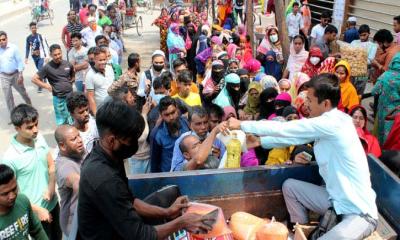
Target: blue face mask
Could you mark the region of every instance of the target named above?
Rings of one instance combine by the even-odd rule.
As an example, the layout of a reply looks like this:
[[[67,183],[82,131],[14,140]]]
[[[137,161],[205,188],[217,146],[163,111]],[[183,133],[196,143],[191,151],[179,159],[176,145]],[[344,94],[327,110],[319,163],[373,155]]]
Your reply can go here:
[[[158,105],[161,99],[167,95],[161,94],[154,94],[153,98],[151,99],[157,103],[157,105]]]

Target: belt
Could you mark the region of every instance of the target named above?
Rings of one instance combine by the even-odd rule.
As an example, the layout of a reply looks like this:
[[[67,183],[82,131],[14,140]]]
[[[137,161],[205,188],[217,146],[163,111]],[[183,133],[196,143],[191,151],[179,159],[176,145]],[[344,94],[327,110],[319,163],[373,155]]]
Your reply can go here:
[[[0,74],[4,75],[11,76],[19,72],[17,70],[11,73],[0,72]]]

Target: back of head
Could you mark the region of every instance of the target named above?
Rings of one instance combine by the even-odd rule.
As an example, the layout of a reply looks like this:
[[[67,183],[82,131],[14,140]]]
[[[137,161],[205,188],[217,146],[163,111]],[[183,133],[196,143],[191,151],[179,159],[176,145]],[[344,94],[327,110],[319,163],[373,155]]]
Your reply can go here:
[[[376,42],[381,43],[392,43],[394,39],[392,34],[389,30],[385,29],[380,29],[379,31],[375,33],[373,40]]]
[[[175,69],[183,65],[187,66],[187,63],[185,59],[183,58],[178,58],[174,60],[173,63],[173,68]]]
[[[129,55],[127,60],[128,64],[128,68],[133,68],[140,59],[140,55],[137,53],[132,53],[130,54]]]
[[[224,116],[224,112],[222,108],[219,105],[212,103],[208,106],[208,109],[207,107],[208,113],[209,115],[213,115],[217,117],[217,118],[222,120],[223,116]]]
[[[34,122],[38,119],[39,115],[36,109],[31,106],[32,105],[24,104],[20,104],[11,111],[11,122],[14,126],[19,127],[25,123],[29,123]]]
[[[0,164],[0,185],[3,185],[9,183],[15,176],[14,171],[8,166],[4,164]]]
[[[104,138],[105,134],[110,133],[118,137],[123,138],[127,138],[138,139],[142,133],[145,125],[143,117],[133,108],[128,106],[127,104],[121,101],[106,101],[98,110],[96,116],[96,123],[98,130],[100,138]]]
[[[340,86],[339,84],[340,82],[338,78],[335,74],[327,73],[323,73],[312,78],[306,84],[308,88],[312,88],[314,91],[314,96],[318,99],[318,103],[320,103],[325,100],[330,100],[332,107],[333,108],[337,107],[339,103],[341,95]]]
[[[152,84],[154,90],[157,90],[163,88],[162,80],[161,77],[157,76],[159,77],[154,78],[153,82],[153,86]]]

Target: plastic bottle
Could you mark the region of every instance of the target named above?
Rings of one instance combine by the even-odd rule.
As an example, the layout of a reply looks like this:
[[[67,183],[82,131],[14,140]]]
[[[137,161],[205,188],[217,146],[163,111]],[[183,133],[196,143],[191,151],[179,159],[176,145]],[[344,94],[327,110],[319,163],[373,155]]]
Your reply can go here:
[[[225,168],[240,168],[241,156],[241,143],[239,139],[238,141],[237,135],[238,134],[234,132],[232,133],[231,134],[232,138],[228,143],[226,147],[227,151],[227,158],[225,164]]]

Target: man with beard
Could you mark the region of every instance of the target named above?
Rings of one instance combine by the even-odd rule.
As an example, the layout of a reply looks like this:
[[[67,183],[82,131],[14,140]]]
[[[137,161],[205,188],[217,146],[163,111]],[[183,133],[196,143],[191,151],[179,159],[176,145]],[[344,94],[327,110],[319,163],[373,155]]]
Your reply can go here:
[[[54,135],[59,149],[59,153],[56,159],[56,173],[58,189],[60,196],[60,225],[64,235],[69,236],[77,205],[78,197],[80,174],[80,170],[81,162],[85,154],[85,150],[83,142],[79,132],[74,126],[66,125],[60,125],[56,130]]]
[[[6,164],[14,171],[20,191],[29,198],[33,212],[37,215],[49,239],[62,239],[61,230],[59,224],[59,208],[57,196],[55,193],[55,164],[44,137],[39,133],[38,126],[38,120],[39,116],[37,110],[31,106],[26,104],[19,104],[11,113],[11,122],[18,133],[12,137],[10,145],[2,159],[2,163]],[[32,185],[34,182],[34,188]]]
[[[205,108],[196,105],[189,114],[189,122],[191,130],[181,135],[176,141],[174,147],[171,167],[171,171],[178,171],[199,169],[213,169],[218,168],[221,159],[225,151],[225,146],[216,136],[219,132],[218,127],[214,128],[209,134],[209,115]],[[199,155],[195,156],[193,151],[194,147],[198,150],[203,151]],[[188,136],[193,136],[193,138],[188,138]]]
[[[29,199],[23,194],[19,194],[17,183],[13,170],[6,165],[0,163],[0,235],[1,239],[29,239],[29,236],[34,239],[39,239],[43,240],[48,239],[39,220],[32,210]]]
[[[225,78],[225,86],[214,101],[213,102],[223,108],[230,106],[234,107],[237,112],[240,99],[240,79],[238,75],[234,73],[230,73],[232,74],[228,74]]]
[[[161,124],[153,129],[150,136],[151,156],[151,172],[169,172],[171,168],[171,164],[173,153],[174,146],[175,142],[180,136],[182,134],[190,130],[186,119],[181,116],[178,107],[176,100],[170,97],[165,97],[160,100],[159,106],[158,106],[162,121]]]
[[[33,76],[32,82],[38,86],[46,89],[53,94],[53,103],[56,119],[56,125],[71,124],[72,120],[70,115],[67,109],[66,102],[66,97],[72,93],[73,89],[72,85],[75,80],[75,71],[73,65],[67,61],[63,59],[61,47],[57,44],[50,45],[50,54],[53,60],[48,63],[39,71]],[[43,79],[46,79],[47,78],[49,83],[44,82]]]
[[[90,116],[89,111],[89,105],[87,97],[83,93],[73,92],[67,99],[67,107],[70,114],[73,120],[73,126],[78,130],[83,142],[84,147],[86,154],[89,154],[92,150],[94,142],[98,140],[99,137],[96,124],[95,119]]]
[[[174,95],[173,94],[173,98],[177,98],[181,100],[186,104],[191,107],[196,106],[200,106],[202,105],[200,96],[198,93],[194,93],[191,91],[191,87],[193,83],[193,78],[191,73],[189,70],[185,70],[181,72],[180,72],[177,77],[177,81],[178,93]]]
[[[211,70],[211,74],[205,78],[203,82],[202,81],[203,88],[202,92],[204,97],[203,102],[207,105],[209,105],[212,101],[219,93],[223,87],[224,83],[223,79],[225,74],[224,67],[224,63],[220,60],[216,60],[212,62]]]
[[[138,138],[142,133],[145,125],[144,120],[137,111],[120,101],[108,101],[100,108],[96,117],[96,121],[100,135],[100,139],[89,156],[82,165],[79,189],[78,217],[79,233],[82,239],[144,239],[148,240],[157,239],[164,239],[175,231],[182,229],[197,233],[212,230],[204,222],[210,219],[196,214],[186,213],[179,217],[182,209],[188,207],[188,201],[186,197],[179,197],[168,209],[148,204],[134,196],[129,187],[123,164],[123,160],[135,154],[138,148]],[[153,219],[174,219],[169,222],[161,225],[153,226],[147,225],[143,222],[142,217]]]

